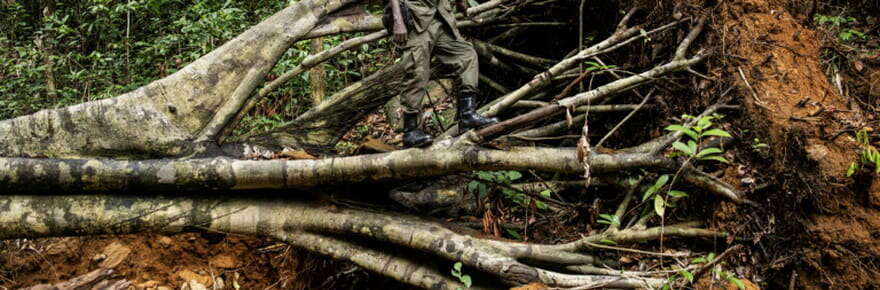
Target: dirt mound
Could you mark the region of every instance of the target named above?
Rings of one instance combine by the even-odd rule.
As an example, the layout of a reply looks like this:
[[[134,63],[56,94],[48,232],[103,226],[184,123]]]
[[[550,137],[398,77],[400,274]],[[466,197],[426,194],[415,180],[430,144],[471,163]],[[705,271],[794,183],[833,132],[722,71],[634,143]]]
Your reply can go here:
[[[804,26],[808,2],[752,0],[725,4],[717,27],[732,62],[727,73],[738,83],[747,121],[760,130],[755,135],[769,143],[772,153],[767,160],[752,160],[753,166],[766,169],[764,179],[775,187],[760,194],[765,203],[779,206],[763,209],[764,222],[748,218],[756,244],[762,235],[775,235],[767,250],[763,244],[759,245],[775,273],[770,278],[778,286],[787,286],[791,276],[798,288],[856,288],[877,287],[880,276],[875,263],[879,247],[876,236],[880,229],[880,211],[867,202],[868,189],[844,175],[850,163],[856,160],[859,148],[852,136],[852,132],[867,125],[867,117],[853,101],[832,84],[824,73],[820,56],[824,45],[815,30]]]

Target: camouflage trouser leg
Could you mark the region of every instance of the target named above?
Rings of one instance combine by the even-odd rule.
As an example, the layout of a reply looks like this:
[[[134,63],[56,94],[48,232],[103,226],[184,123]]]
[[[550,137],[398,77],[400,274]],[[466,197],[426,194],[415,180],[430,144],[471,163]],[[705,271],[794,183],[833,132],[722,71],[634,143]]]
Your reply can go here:
[[[402,93],[401,100],[406,112],[412,113],[421,111],[421,101],[427,92],[426,88],[431,76],[431,59],[432,55],[436,57],[437,61],[448,67],[452,68],[462,94],[477,94],[479,71],[477,56],[473,46],[465,40],[456,38],[450,29],[456,29],[447,25],[438,15],[421,34],[412,29],[409,34],[403,57],[412,61],[412,66],[407,68],[407,74],[403,84],[405,88]]]

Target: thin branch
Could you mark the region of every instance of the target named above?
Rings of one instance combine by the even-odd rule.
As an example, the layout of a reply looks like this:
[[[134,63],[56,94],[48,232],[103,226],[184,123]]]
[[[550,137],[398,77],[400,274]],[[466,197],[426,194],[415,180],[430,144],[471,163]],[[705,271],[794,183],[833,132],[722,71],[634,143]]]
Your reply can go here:
[[[640,104],[623,119],[614,127],[597,143],[596,147],[598,148],[602,146],[607,139],[611,136],[624,124],[642,108],[653,95],[654,91],[655,90],[651,90],[643,99]]]

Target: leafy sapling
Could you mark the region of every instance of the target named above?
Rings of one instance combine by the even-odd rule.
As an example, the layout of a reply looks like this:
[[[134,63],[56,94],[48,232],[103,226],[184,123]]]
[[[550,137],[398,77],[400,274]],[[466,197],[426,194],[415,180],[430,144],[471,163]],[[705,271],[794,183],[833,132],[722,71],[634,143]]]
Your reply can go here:
[[[862,129],[856,133],[856,141],[861,145],[862,149],[858,161],[852,162],[847,170],[846,175],[848,177],[852,176],[859,170],[870,167],[874,167],[874,174],[880,174],[880,151],[871,144],[871,140],[867,129]]]
[[[700,144],[705,138],[713,136],[724,137],[732,137],[729,133],[721,129],[713,128],[714,124],[713,120],[722,119],[723,115],[717,114],[713,114],[708,116],[699,117],[695,125],[691,126],[684,124],[678,124],[667,126],[664,130],[683,133],[689,140],[685,142],[679,141],[675,141],[672,145],[677,152],[673,153],[674,156],[685,156],[689,158],[700,160],[713,160],[725,163],[730,162],[722,156],[725,151],[716,147],[700,148]],[[690,120],[698,117],[683,114],[683,118]]]
[[[688,196],[688,194],[679,190],[671,190],[662,191],[669,181],[671,176],[667,174],[660,176],[653,185],[648,188],[643,195],[642,201],[646,201],[653,197],[654,210],[657,215],[663,217],[667,207],[675,207],[675,202],[680,199]]]
[[[599,219],[597,222],[601,224],[606,224],[611,226],[616,227],[620,226],[620,220],[618,216],[611,214],[600,214]]]
[[[452,276],[456,277],[465,287],[463,288],[460,287],[456,289],[467,289],[471,287],[473,282],[471,276],[468,275],[463,273],[462,269],[463,265],[461,262],[456,262],[453,267],[451,271]]]
[[[716,275],[718,278],[726,280],[732,284],[733,284],[739,289],[745,289],[745,283],[733,273],[722,269],[722,267],[726,262],[720,262],[711,269],[712,273]],[[716,254],[713,252],[711,252],[705,256],[699,257],[692,260],[690,264],[705,264],[710,262],[716,259]]]

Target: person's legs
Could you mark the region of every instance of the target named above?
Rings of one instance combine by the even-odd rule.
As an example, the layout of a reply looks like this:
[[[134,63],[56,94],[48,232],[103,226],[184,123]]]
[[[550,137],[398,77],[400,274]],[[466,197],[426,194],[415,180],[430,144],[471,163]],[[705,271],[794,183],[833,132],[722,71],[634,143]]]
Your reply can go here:
[[[456,77],[456,81],[460,89],[458,93],[457,116],[460,131],[465,131],[473,128],[477,128],[498,122],[498,118],[487,118],[476,113],[478,89],[479,66],[477,56],[472,44],[462,39],[455,38],[455,34],[450,31],[451,27],[444,24],[437,33],[436,43],[434,49],[434,54],[438,61],[452,68]]]
[[[433,141],[432,137],[418,128],[418,116],[421,111],[422,99],[426,93],[425,89],[430,79],[430,69],[431,51],[433,42],[429,31],[425,30],[420,33],[413,29],[409,32],[407,44],[404,47],[402,61],[407,61],[412,63],[406,67],[406,76],[403,82],[404,89],[401,93],[401,103],[404,109],[404,132],[403,141],[405,147],[422,147],[428,145]]]

